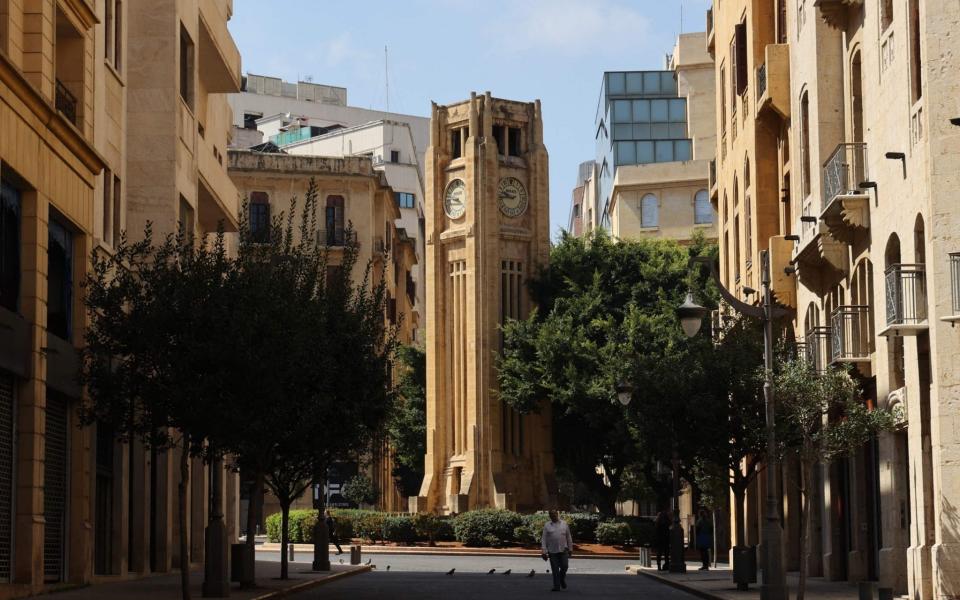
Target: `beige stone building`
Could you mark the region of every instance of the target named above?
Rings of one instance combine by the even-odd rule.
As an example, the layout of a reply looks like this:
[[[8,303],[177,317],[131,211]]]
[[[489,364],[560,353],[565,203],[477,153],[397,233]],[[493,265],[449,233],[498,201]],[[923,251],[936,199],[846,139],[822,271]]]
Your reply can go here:
[[[548,157],[544,145],[540,102],[524,103],[495,98],[488,93],[455,104],[432,107],[431,138],[426,160],[426,252],[427,453],[420,497],[410,503],[413,510],[458,513],[475,508],[492,506],[522,510],[545,507],[556,496],[549,405],[539,414],[521,415],[504,405],[496,395],[495,359],[501,345],[500,325],[508,318],[524,318],[531,308],[525,280],[549,259]]]
[[[611,86],[613,74],[607,74],[607,94],[612,107],[608,117],[614,140],[621,139],[619,132],[632,122],[630,137],[637,138],[634,161],[624,155],[622,146],[633,142],[615,142],[615,165],[606,216],[612,236],[623,239],[660,238],[689,242],[697,232],[711,240],[716,239],[715,216],[708,192],[709,166],[716,150],[715,108],[715,90],[712,59],[705,49],[705,33],[688,33],[679,36],[666,66],[676,83],[674,88],[631,90],[628,83],[622,96]],[[666,156],[660,147],[668,143],[660,137],[675,137],[690,141],[691,153]],[[626,103],[631,102],[631,119],[626,118]],[[650,155],[644,156],[644,146],[650,146]],[[657,121],[661,115],[665,124]]]
[[[259,152],[251,150],[229,150],[228,155],[229,173],[240,194],[248,203],[248,217],[253,235],[269,235],[267,228],[271,218],[283,213],[289,215],[292,199],[297,198],[300,208],[311,180],[316,182],[318,189],[318,219],[321,226],[321,238],[326,240],[331,268],[340,264],[345,247],[354,241],[358,247],[358,257],[352,275],[356,282],[362,278],[368,264],[372,266],[373,285],[379,284],[381,275],[386,278],[387,300],[386,320],[389,325],[400,324],[398,342],[412,344],[417,321],[415,317],[416,286],[412,275],[417,263],[414,240],[398,223],[400,209],[382,171],[375,170],[372,159],[364,157],[328,157]],[[396,487],[391,471],[393,466],[389,448],[383,447],[373,453],[369,474],[379,490],[379,508],[393,512],[406,510],[406,501]],[[268,493],[264,499],[264,517],[279,511],[279,503]],[[307,493],[294,503],[294,508],[312,508],[312,498]]]
[[[958,84],[960,6],[941,0],[723,0],[708,13],[708,46],[716,61],[719,145],[716,180],[710,191],[720,211],[721,259],[724,282],[743,299],[743,285],[759,289],[759,252],[769,249],[776,300],[795,311],[792,327],[803,353],[820,369],[839,364],[850,365],[863,390],[863,402],[879,410],[892,410],[899,420],[897,430],[882,434],[851,457],[819,466],[815,488],[813,573],[834,580],[876,580],[880,586],[916,599],[960,596],[960,539],[955,511],[960,499],[956,464],[960,443],[955,425],[960,377],[960,335],[953,326],[960,313],[960,212],[953,197],[960,171]],[[789,568],[798,566],[798,494],[784,485],[785,554]],[[749,499],[747,543],[759,541],[761,480]],[[796,476],[789,464],[784,469],[787,480]]]
[[[233,7],[229,0],[134,3],[111,0],[5,0],[0,7],[0,251],[0,597],[20,596],[56,587],[168,571],[177,557],[174,458],[113,442],[108,432],[76,427],[76,410],[81,392],[75,378],[85,322],[81,285],[88,268],[90,251],[111,252],[122,230],[140,233],[147,218],[156,221],[159,232],[172,231],[178,216],[194,211],[190,224],[198,230],[236,222],[236,192],[217,156],[226,145],[229,117],[224,123],[223,97],[213,94],[239,89],[240,57],[225,26]],[[191,560],[202,560],[207,485],[203,467],[195,464],[189,522]],[[236,494],[227,492],[228,526],[233,532]],[[181,88],[197,104],[178,103]]]

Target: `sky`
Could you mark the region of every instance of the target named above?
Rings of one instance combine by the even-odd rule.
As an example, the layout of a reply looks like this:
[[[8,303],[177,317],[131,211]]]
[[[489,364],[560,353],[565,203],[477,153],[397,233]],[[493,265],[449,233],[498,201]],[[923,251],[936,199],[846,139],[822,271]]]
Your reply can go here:
[[[288,82],[310,78],[315,83],[347,87],[349,105],[390,111],[429,117],[431,100],[443,105],[466,99],[471,91],[519,101],[542,100],[545,145],[549,154],[551,233],[554,237],[567,223],[579,163],[595,158],[593,128],[603,71],[660,69],[681,30],[685,32],[703,31],[710,0],[389,0],[234,0],[234,14],[229,26],[241,53],[244,72],[281,77]],[[389,54],[385,66],[384,46]]]

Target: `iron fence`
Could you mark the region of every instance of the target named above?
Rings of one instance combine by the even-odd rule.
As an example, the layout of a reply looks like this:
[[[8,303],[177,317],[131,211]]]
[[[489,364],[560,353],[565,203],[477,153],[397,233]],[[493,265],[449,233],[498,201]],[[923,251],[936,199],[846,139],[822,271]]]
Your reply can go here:
[[[832,314],[832,362],[854,361],[868,359],[873,350],[873,334],[870,319],[870,307],[865,305],[843,305],[836,308]]]
[[[831,345],[831,328],[827,326],[818,326],[811,329],[805,334],[805,346],[806,360],[818,373],[825,371],[830,361]]]
[[[822,172],[823,184],[822,209],[826,208],[838,195],[859,193],[859,184],[867,179],[866,152],[866,143],[846,143],[839,144],[828,160],[824,164]]]
[[[924,264],[893,264],[885,270],[886,316],[887,325],[915,325],[925,323],[927,319],[927,300]]]
[[[60,80],[56,80],[55,99],[55,106],[58,111],[74,125],[78,125],[77,118],[77,109],[78,103],[77,99]]]
[[[949,254],[950,272],[951,276],[952,302],[952,315],[960,315],[960,252],[956,252]]]
[[[757,98],[758,102],[765,95],[767,88],[767,66],[765,62],[758,68],[756,77],[757,81]]]

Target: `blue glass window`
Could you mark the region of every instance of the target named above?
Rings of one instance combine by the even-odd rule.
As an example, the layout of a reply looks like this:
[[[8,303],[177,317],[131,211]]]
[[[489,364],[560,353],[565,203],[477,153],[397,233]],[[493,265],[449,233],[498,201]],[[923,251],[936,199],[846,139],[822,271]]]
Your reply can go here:
[[[249,224],[250,234],[253,241],[259,243],[265,243],[269,242],[270,234],[270,212],[269,197],[266,192],[252,192],[248,210],[249,210]]]
[[[636,152],[635,143],[631,141],[627,142],[616,142],[616,165],[625,165],[636,164]]]
[[[656,162],[669,162],[674,160],[673,141],[657,141],[655,144],[655,150]]]
[[[641,141],[637,143],[637,150],[638,164],[648,164],[654,162],[654,142],[650,141]]]
[[[624,77],[624,73],[607,73],[609,94],[621,94],[625,93]]]
[[[632,121],[631,113],[631,102],[628,100],[614,100],[613,105],[614,123],[627,123]]]
[[[415,204],[415,195],[411,193],[403,192],[396,192],[395,197],[399,208],[414,208]]]
[[[712,224],[714,220],[713,208],[706,190],[702,189],[695,194],[695,224]]]
[[[19,191],[5,183],[0,182],[0,306],[11,311],[16,311],[18,306],[20,278],[20,225],[21,203]]]
[[[642,73],[633,72],[626,74],[626,92],[630,94],[639,94],[643,93],[643,86]]]
[[[676,95],[678,92],[677,83],[673,71],[660,72],[660,92],[664,95]]]
[[[686,121],[686,99],[671,99],[669,102],[669,120],[672,122],[682,122]]]
[[[650,102],[651,106],[651,120],[654,122],[664,123],[669,121],[669,114],[668,107],[669,105],[668,100],[662,99],[664,100],[653,100]]]
[[[675,145],[674,160],[681,161],[688,161],[692,159],[692,145],[690,140],[676,140]]]
[[[632,100],[633,114],[633,121],[635,122],[646,123],[650,121],[650,100]]]
[[[644,93],[650,95],[656,95],[661,93],[660,76],[660,72],[643,72],[643,83]]]

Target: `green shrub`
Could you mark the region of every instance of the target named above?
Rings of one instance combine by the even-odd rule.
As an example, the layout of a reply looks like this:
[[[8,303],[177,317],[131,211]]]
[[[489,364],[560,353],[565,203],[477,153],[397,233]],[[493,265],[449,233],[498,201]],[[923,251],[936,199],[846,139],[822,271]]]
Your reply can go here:
[[[449,518],[441,518],[439,521],[435,538],[436,541],[444,541],[449,542],[456,541],[456,537],[453,519]]]
[[[496,509],[481,509],[463,513],[454,518],[454,528],[457,540],[461,542],[466,546],[478,547],[487,546],[499,546],[511,542],[514,536],[514,530],[523,524],[523,520],[521,516],[511,511]]]
[[[592,542],[596,540],[596,531],[597,527],[600,522],[600,515],[596,513],[564,513],[560,517],[567,523],[574,541],[584,543]]]
[[[385,517],[383,524],[383,538],[387,541],[407,544],[411,544],[417,540],[417,531],[412,517],[406,516]]]
[[[366,504],[376,504],[378,497],[378,491],[371,479],[363,475],[356,475],[347,480],[343,485],[341,491],[343,497],[352,502],[359,505]]]
[[[411,516],[412,523],[418,538],[427,541],[432,545],[439,540],[440,529],[444,520],[438,516],[428,513],[418,513]]]
[[[544,525],[549,519],[548,513],[543,512],[531,514],[523,516],[524,525],[527,529],[532,540],[532,543],[540,544]]]
[[[596,530],[596,538],[599,543],[606,545],[625,545],[629,540],[631,536],[630,528],[628,524],[623,522],[602,522],[597,525]]]
[[[312,529],[316,522],[317,511],[309,508],[304,510],[290,510],[289,515],[288,527],[289,533],[289,541],[293,543],[312,543]],[[266,522],[267,535],[270,542],[279,543],[281,539],[282,513],[278,512],[267,517]]]
[[[357,536],[375,543],[383,539],[383,530],[385,521],[387,517],[385,513],[380,513],[371,511],[359,517],[354,521],[354,531]]]
[[[514,529],[514,541],[521,544],[534,544],[538,542],[532,531],[531,527],[525,523],[519,526]]]

